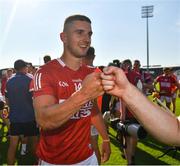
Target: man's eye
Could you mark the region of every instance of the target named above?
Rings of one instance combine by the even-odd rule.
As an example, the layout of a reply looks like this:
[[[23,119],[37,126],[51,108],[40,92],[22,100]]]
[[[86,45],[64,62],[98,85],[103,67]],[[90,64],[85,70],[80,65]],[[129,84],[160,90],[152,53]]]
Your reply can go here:
[[[82,34],[83,32],[84,31],[80,30],[76,32],[79,34]]]
[[[92,32],[91,32],[88,34],[90,38],[92,36]]]

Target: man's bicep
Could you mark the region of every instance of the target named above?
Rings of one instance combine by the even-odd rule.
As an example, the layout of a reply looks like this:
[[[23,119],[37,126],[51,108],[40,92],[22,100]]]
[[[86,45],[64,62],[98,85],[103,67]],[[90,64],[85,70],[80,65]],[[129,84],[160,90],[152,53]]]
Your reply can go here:
[[[44,109],[47,108],[47,107],[52,105],[55,104],[55,97],[50,95],[40,95],[42,96],[38,96],[33,99],[33,107],[34,105],[35,112],[39,112]]]
[[[55,97],[50,95],[40,95],[42,96],[38,96],[33,99],[33,103],[35,110],[37,110],[41,108],[50,106],[51,105],[55,104]]]
[[[38,124],[41,128],[45,129],[48,127],[45,125],[48,125],[47,121],[49,120],[49,113],[51,112],[49,108],[55,104],[55,98],[53,96],[49,95],[40,95],[42,96],[38,96],[33,99],[33,104],[35,112],[36,120]]]

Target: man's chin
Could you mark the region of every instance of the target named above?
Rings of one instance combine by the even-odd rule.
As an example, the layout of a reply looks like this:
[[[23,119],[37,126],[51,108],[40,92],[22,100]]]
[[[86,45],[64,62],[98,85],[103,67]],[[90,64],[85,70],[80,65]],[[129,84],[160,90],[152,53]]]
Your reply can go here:
[[[86,54],[82,54],[80,55],[80,54],[75,56],[78,58],[82,58],[86,57]]]

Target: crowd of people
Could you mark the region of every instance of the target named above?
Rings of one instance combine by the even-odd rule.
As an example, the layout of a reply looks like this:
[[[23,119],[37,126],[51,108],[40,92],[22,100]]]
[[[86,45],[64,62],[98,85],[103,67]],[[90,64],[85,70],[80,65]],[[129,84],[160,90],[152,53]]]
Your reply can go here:
[[[93,66],[93,61],[95,57],[95,50],[91,45],[91,40],[92,32],[91,21],[87,16],[81,15],[73,15],[66,18],[64,25],[63,30],[60,34],[60,38],[63,44],[64,49],[60,58],[53,59],[48,55],[43,56],[44,64],[37,69],[31,64],[21,59],[14,61],[14,69],[10,69],[3,71],[1,81],[1,95],[0,99],[1,105],[1,117],[8,127],[9,141],[9,146],[7,156],[7,164],[11,165],[15,164],[16,151],[20,141],[21,145],[21,154],[26,155],[28,149],[36,157],[38,165],[73,165],[99,165],[109,160],[111,152],[110,142],[108,126],[106,122],[107,118],[103,119],[103,115],[110,110],[109,118],[114,117],[119,118],[121,122],[139,123],[151,134],[159,140],[165,143],[180,146],[180,119],[176,118],[175,114],[176,106],[176,98],[180,85],[171,68],[164,68],[163,74],[154,79],[149,72],[142,71],[140,61],[136,59],[133,64],[130,59],[126,59],[121,62],[115,59],[108,67],[101,66],[97,67]],[[124,145],[122,155],[127,161],[129,165],[135,164],[135,154],[138,141],[136,137],[129,135],[123,135],[122,141]],[[168,110],[170,111],[166,112],[147,98],[148,93],[156,91],[156,95],[163,103],[165,100]],[[2,112],[7,105],[9,115],[5,117]],[[98,144],[98,136],[100,135],[102,139],[101,149]],[[32,145],[30,150],[28,146],[29,139],[31,139]],[[169,126],[159,125],[159,123],[165,124],[168,122]],[[167,133],[171,137],[166,137]]]

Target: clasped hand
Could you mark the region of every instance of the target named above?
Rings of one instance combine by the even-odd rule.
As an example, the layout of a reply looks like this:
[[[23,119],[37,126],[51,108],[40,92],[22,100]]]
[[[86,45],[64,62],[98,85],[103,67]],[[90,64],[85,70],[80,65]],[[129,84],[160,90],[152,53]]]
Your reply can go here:
[[[82,85],[82,89],[86,95],[89,95],[89,99],[93,99],[101,95],[103,95],[104,92],[106,92],[112,95],[118,96],[122,94],[129,84],[129,82],[126,77],[122,69],[115,67],[111,66],[103,69],[103,72],[94,72],[88,75],[84,80]]]

